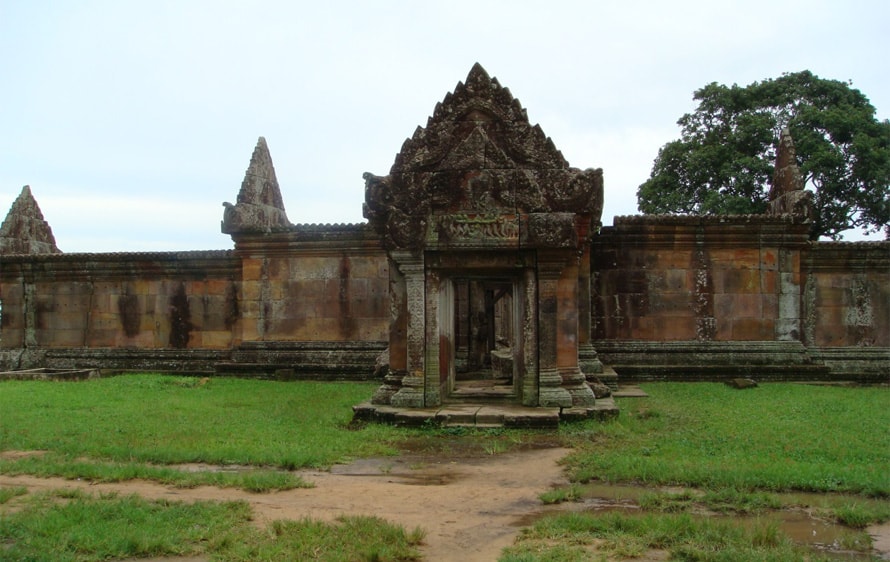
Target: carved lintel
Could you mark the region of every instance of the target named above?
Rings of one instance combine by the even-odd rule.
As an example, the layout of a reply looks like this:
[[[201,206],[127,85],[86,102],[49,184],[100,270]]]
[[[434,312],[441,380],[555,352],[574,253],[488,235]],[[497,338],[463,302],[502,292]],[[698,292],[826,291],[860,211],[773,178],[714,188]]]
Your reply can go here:
[[[483,248],[496,247],[500,248],[509,247],[518,248],[520,231],[518,215],[486,214],[449,214],[436,216],[436,222],[430,225],[430,229],[428,246],[443,248]]]

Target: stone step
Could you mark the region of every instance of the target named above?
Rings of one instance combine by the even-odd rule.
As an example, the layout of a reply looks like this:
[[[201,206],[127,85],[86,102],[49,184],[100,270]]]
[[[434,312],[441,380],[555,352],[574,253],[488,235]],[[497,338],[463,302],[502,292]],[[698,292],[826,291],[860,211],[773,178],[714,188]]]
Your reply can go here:
[[[504,428],[532,428],[553,429],[559,426],[560,421],[571,421],[591,418],[604,420],[618,416],[618,410],[612,398],[598,400],[595,406],[588,408],[576,408],[568,409],[519,406],[515,404],[487,404],[451,403],[435,408],[398,408],[366,402],[353,407],[355,420],[389,423],[396,425],[418,427],[433,424],[447,427]]]

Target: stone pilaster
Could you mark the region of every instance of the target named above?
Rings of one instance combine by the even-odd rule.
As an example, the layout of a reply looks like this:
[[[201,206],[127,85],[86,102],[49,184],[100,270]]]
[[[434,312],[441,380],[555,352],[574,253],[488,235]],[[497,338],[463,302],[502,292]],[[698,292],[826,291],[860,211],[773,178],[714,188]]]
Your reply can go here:
[[[562,385],[562,378],[559,368],[558,362],[559,282],[564,265],[564,259],[558,259],[545,261],[539,255],[538,268],[538,297],[539,397],[539,405],[545,407],[572,407],[574,398]]]
[[[777,341],[798,341],[802,340],[801,325],[800,258],[800,253],[797,249],[779,248],[779,274],[778,315],[775,328],[775,336]]]
[[[590,245],[584,244],[579,264],[578,287],[578,310],[579,314],[578,333],[578,357],[579,367],[584,374],[594,376],[603,372],[603,366],[592,343],[591,284],[591,268]]]
[[[439,299],[442,293],[441,278],[438,272],[430,270],[426,276],[425,307],[426,326],[425,324],[427,346],[425,346],[425,354],[423,366],[425,383],[423,388],[424,406],[437,406],[441,404],[440,386],[441,382],[440,362],[441,354],[444,350],[440,347],[447,338],[440,338],[443,334],[441,323],[448,321],[443,317],[451,312],[451,319],[453,323],[453,310],[442,301],[447,299]]]
[[[425,294],[424,263],[422,255],[415,255],[409,252],[394,251],[391,255],[405,278],[405,292],[407,311],[405,339],[407,343],[406,354],[406,367],[401,389],[391,397],[391,404],[396,407],[424,407],[424,369],[425,311]]]
[[[566,262],[558,282],[558,299],[556,333],[557,339],[557,363],[561,379],[562,386],[572,397],[572,406],[580,407],[593,406],[595,399],[592,391],[586,382],[586,377],[579,368],[578,360],[579,356],[579,292],[578,287],[579,269],[578,260],[573,254]]]
[[[537,295],[537,282],[534,269],[524,269],[521,296],[523,300],[521,324],[521,352],[523,356],[520,368],[524,370],[520,374],[522,383],[521,394],[522,404],[526,406],[539,406],[539,379],[537,375],[539,367],[538,360],[538,328],[536,312],[538,308]]]

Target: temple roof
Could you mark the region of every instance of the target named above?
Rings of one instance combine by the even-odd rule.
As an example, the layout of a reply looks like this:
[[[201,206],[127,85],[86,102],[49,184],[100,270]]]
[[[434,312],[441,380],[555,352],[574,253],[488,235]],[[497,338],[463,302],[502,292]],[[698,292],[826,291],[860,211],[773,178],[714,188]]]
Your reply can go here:
[[[602,169],[573,169],[539,126],[529,124],[526,111],[513,95],[477,63],[471,69],[465,81],[460,83],[437,104],[425,127],[418,127],[403,145],[386,177],[366,173],[366,198],[364,214],[381,234],[389,248],[416,248],[422,245],[429,218],[434,215],[464,214],[513,215],[532,213],[575,213],[589,215],[593,222],[599,223],[602,207]]]

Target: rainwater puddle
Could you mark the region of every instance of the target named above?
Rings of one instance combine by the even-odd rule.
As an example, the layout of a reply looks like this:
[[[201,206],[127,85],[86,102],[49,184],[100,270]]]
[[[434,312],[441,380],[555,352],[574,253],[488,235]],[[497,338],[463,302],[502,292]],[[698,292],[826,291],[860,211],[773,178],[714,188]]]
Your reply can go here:
[[[330,474],[383,479],[388,481],[407,485],[428,486],[444,486],[455,482],[463,478],[464,474],[455,468],[454,463],[444,462],[425,457],[401,457],[397,458],[378,458],[358,459],[346,465],[336,465],[331,468]]]

